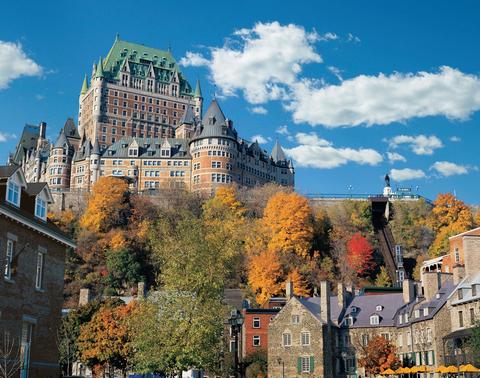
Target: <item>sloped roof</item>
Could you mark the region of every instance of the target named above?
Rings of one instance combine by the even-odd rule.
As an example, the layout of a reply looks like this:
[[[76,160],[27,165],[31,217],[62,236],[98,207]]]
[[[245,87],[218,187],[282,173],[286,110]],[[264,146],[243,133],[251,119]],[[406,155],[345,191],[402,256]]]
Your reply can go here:
[[[376,327],[395,326],[395,315],[400,308],[404,305],[402,293],[388,293],[390,294],[376,295],[363,295],[354,297],[352,301],[347,308],[342,320],[351,315],[354,319],[353,325],[349,328]],[[378,325],[370,325],[370,316],[377,313],[380,317],[380,321]],[[376,308],[378,306],[382,306],[382,310],[377,312]]]
[[[26,124],[23,129],[22,134],[18,143],[17,144],[16,149],[13,156],[13,162],[20,165],[27,151],[35,148],[40,134],[40,130],[39,126],[32,125]]]
[[[70,144],[67,139],[65,135],[64,129],[61,129],[60,133],[54,145],[54,148],[62,148],[65,146],[67,146],[67,148]]]
[[[180,121],[180,125],[184,124],[188,124],[193,125],[195,122],[195,115],[192,106],[189,105],[191,104],[188,104],[184,113]]]
[[[102,157],[129,158],[128,149],[132,142],[138,143],[138,157],[145,158],[162,158],[166,159],[177,158],[190,158],[187,146],[188,141],[186,139],[174,138],[165,138],[161,139],[157,138],[147,138],[125,137],[110,146],[103,152]],[[169,157],[161,156],[161,149],[166,141],[171,147],[171,152]]]
[[[322,320],[321,313],[321,297],[296,297],[302,305],[308,309],[318,320]],[[340,305],[339,307],[338,303],[338,296],[330,296],[330,318],[334,324],[338,324],[341,311]]]
[[[13,165],[1,166],[0,167],[0,179],[12,177],[13,173],[17,171],[20,167],[19,165],[11,164]]]
[[[123,64],[128,61],[130,72],[133,76],[142,77],[146,77],[152,64],[156,79],[165,82],[170,82],[177,71],[180,83],[180,92],[184,94],[192,95],[193,91],[189,83],[183,76],[175,60],[170,51],[163,50],[125,41],[117,37],[107,56],[104,61],[103,69],[107,77],[118,80]]]
[[[79,136],[78,130],[74,122],[73,118],[67,118],[63,127],[64,132],[66,137],[69,138],[81,139],[80,138],[80,134]]]

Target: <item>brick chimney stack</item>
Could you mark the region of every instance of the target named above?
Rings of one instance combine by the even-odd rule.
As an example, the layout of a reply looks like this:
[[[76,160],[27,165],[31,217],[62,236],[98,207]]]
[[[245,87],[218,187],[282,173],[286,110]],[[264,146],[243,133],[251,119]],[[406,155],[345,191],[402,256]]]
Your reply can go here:
[[[287,301],[291,299],[293,296],[294,289],[292,280],[291,282],[289,279],[286,283],[286,299]]]

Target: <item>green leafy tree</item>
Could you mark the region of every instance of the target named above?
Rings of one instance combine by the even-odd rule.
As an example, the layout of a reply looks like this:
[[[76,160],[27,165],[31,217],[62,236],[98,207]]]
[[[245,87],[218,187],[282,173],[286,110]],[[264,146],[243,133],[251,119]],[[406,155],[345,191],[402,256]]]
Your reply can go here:
[[[151,371],[172,374],[192,368],[214,371],[218,366],[221,356],[221,340],[225,311],[223,303],[223,290],[228,277],[234,263],[228,239],[221,245],[208,237],[209,229],[203,219],[199,219],[195,214],[185,212],[173,218],[162,218],[153,228],[151,236],[154,256],[159,270],[158,281],[162,287],[156,295],[151,295],[140,307],[139,311],[132,316],[131,325],[133,332],[132,344],[136,351],[134,359],[136,370],[143,372]]]
[[[121,248],[123,249],[110,251],[107,255],[106,264],[108,271],[108,282],[111,287],[117,289],[124,289],[132,286],[139,282],[144,280],[142,273],[142,266],[134,252],[125,248]]]
[[[472,355],[473,355],[475,359],[474,363],[478,364],[476,366],[480,363],[480,318],[477,317],[475,324],[475,325],[472,329],[472,333],[469,340],[468,339],[467,347]]]

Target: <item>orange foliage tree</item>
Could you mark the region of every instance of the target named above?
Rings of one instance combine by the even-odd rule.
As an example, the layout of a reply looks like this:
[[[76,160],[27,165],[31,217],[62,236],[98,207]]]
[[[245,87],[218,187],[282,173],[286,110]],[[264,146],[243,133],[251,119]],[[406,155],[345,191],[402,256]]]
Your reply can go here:
[[[294,295],[301,296],[305,297],[309,295],[310,291],[308,288],[308,284],[297,268],[295,268],[288,276],[288,280],[292,282],[293,284],[294,291]]]
[[[114,307],[110,306],[106,306],[100,309],[92,318],[89,322],[81,326],[80,333],[77,343],[81,360],[98,372],[99,368],[104,369],[120,369],[126,378],[126,371],[130,364],[133,355],[133,351],[129,343],[130,339],[128,325],[128,318],[135,306],[135,301],[130,304]]]
[[[266,250],[264,250],[257,255],[251,256],[249,260],[248,281],[250,287],[253,291],[255,293],[257,302],[262,305],[266,303],[270,297],[277,295],[281,292],[282,286],[282,276],[283,274],[280,263],[278,259],[277,253]]]
[[[372,259],[373,248],[372,247],[368,240],[359,233],[355,233],[347,243],[347,265],[358,274],[364,274],[374,266],[374,263]]]
[[[367,374],[373,375],[377,375],[388,369],[394,370],[399,366],[400,362],[396,354],[396,348],[392,343],[382,336],[374,336],[363,350],[363,355],[359,360],[359,365],[364,368]]]
[[[430,248],[430,252],[432,256],[436,256],[449,252],[449,244],[448,237],[468,230],[474,226],[473,214],[471,210],[463,201],[459,200],[450,192],[445,194],[439,194],[434,202],[434,206],[430,216],[426,221],[435,234],[435,239]]]
[[[129,198],[128,185],[124,180],[110,176],[108,177],[101,177],[93,186],[86,210],[80,220],[80,226],[94,232],[105,232],[113,227],[124,223],[128,215],[129,205],[128,200]]]

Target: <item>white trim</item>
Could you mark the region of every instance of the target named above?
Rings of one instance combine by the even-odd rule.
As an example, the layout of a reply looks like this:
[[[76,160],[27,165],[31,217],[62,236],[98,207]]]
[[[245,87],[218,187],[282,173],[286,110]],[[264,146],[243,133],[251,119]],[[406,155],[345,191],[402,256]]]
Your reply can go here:
[[[476,231],[480,231],[480,227],[478,227],[473,229],[472,229],[456,235],[449,237],[449,240],[462,236],[463,236],[471,232]]]
[[[55,233],[52,231],[48,230],[43,226],[39,225],[34,222],[19,215],[14,212],[7,209],[3,207],[0,207],[0,213],[10,218],[31,228],[36,231],[48,236],[61,243],[67,246],[72,248],[76,248],[76,244],[68,238]]]

